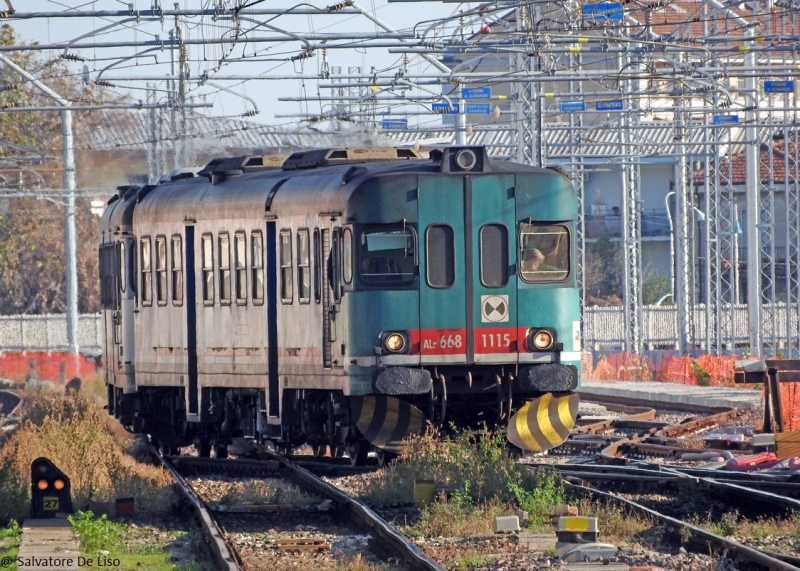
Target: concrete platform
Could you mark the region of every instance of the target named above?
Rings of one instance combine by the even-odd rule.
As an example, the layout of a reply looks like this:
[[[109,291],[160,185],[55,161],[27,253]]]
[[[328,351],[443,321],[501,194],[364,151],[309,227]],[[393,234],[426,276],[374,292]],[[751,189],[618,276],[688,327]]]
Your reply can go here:
[[[17,560],[19,571],[76,571],[79,566],[78,558],[80,554],[77,542],[74,536],[71,524],[65,519],[28,519],[23,524],[23,533]]]
[[[636,404],[632,401],[649,402],[662,402],[730,408],[735,407],[741,411],[752,410],[763,410],[762,391],[758,390],[721,387],[701,387],[671,383],[636,381],[606,381],[582,380],[580,392],[588,398],[594,395],[613,399],[620,404]]]

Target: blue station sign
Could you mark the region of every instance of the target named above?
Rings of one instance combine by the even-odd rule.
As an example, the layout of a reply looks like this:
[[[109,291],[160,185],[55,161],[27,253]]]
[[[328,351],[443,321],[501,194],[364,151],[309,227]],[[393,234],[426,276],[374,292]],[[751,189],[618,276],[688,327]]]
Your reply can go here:
[[[576,112],[585,111],[585,103],[581,101],[573,101],[571,102],[565,102],[561,104],[561,112],[568,113]]]
[[[601,2],[597,4],[582,5],[582,13],[585,18],[595,21],[620,21],[623,19],[624,11],[621,3],[611,2]]]
[[[458,114],[460,111],[460,107],[458,103],[450,105],[446,103],[432,103],[432,112],[440,114]]]
[[[718,125],[737,124],[739,123],[739,119],[738,115],[713,115],[713,124]]]
[[[764,86],[764,91],[767,93],[792,93],[794,90],[794,82],[790,80],[788,81],[765,81]]]
[[[615,111],[623,109],[623,101],[620,99],[616,100],[598,101],[595,104],[595,111]]]
[[[479,104],[473,103],[467,103],[465,106],[467,114],[476,114],[487,115],[491,112],[490,108],[490,104],[486,104],[480,103]]]
[[[408,119],[402,118],[404,119],[384,119],[382,122],[382,129],[408,129]]]
[[[481,88],[463,88],[461,94],[462,98],[467,100],[476,99],[491,99],[491,89],[488,87],[483,87]]]

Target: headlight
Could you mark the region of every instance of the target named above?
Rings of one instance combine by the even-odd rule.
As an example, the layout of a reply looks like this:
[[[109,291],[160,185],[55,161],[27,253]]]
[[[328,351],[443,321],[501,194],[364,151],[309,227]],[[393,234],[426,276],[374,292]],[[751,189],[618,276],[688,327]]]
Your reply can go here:
[[[402,353],[406,351],[407,346],[406,337],[401,333],[394,332],[383,335],[383,346],[386,351],[390,353]]]
[[[542,329],[537,330],[535,329],[530,329],[528,336],[528,346],[530,351],[546,351],[552,349],[554,346],[554,335],[550,331]]]

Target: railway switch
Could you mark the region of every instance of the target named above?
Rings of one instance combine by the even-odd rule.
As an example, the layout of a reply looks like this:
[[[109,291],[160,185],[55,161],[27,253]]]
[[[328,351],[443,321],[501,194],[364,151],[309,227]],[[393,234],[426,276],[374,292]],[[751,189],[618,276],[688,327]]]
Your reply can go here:
[[[70,479],[48,459],[40,457],[33,461],[31,465],[31,503],[30,518],[35,519],[55,518],[60,513],[74,513],[71,498]]]

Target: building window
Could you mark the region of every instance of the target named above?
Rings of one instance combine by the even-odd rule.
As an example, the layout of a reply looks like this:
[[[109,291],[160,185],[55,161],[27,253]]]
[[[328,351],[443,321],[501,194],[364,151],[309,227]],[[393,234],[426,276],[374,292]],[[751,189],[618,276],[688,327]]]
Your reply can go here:
[[[491,288],[503,287],[508,283],[509,273],[508,230],[504,224],[487,224],[480,228],[480,276],[482,285]]]
[[[281,230],[280,235],[280,255],[281,277],[281,298],[283,303],[287,304],[291,304],[293,300],[293,280],[292,253],[291,230]]]
[[[201,242],[202,265],[203,279],[203,299],[205,305],[213,305],[215,300],[214,281],[214,267],[213,244],[213,236],[210,234],[203,234]]]
[[[264,260],[263,237],[260,232],[254,232],[251,234],[252,286],[252,297],[254,305],[263,305],[264,297]]]
[[[361,232],[359,249],[360,269],[359,277],[364,284],[378,286],[389,285],[393,286],[411,284],[416,276],[416,266],[415,233],[411,226],[405,225],[370,227]]]
[[[298,276],[298,297],[299,303],[304,304],[310,303],[311,289],[311,275],[309,245],[309,231],[305,229],[297,231],[297,254]]]
[[[183,278],[182,255],[182,237],[179,235],[173,235],[171,238],[171,259],[172,297],[173,305],[178,306],[183,305]]]
[[[231,276],[230,263],[230,252],[229,235],[226,233],[222,233],[218,236],[219,276],[220,304],[230,304],[231,300],[231,287],[230,280]]]
[[[166,236],[157,236],[156,241],[156,257],[155,261],[156,281],[156,298],[158,305],[166,305],[168,295],[167,288],[168,284],[167,279],[167,261]]]
[[[152,282],[151,259],[151,241],[150,237],[144,237],[140,243],[140,252],[141,282],[141,297],[143,306],[148,306],[152,305]]]
[[[570,238],[568,226],[561,224],[550,224],[522,223],[520,227],[519,242],[519,262],[520,276],[523,281],[530,283],[561,281],[567,280],[570,270]]]
[[[240,305],[246,304],[247,298],[247,273],[246,250],[246,237],[244,232],[236,232],[234,238],[234,258],[235,280],[236,303]]]
[[[437,224],[429,226],[426,232],[426,277],[428,285],[433,288],[449,288],[455,283],[455,256],[454,231],[449,225]]]

